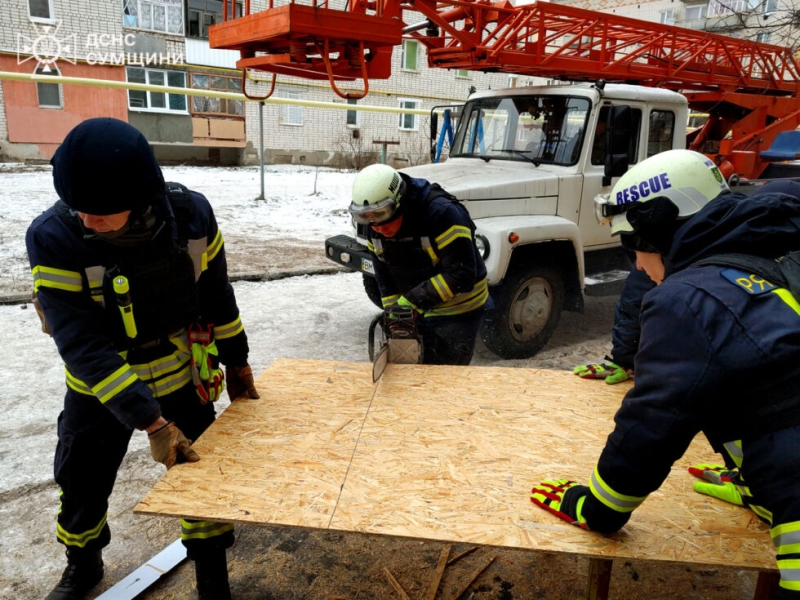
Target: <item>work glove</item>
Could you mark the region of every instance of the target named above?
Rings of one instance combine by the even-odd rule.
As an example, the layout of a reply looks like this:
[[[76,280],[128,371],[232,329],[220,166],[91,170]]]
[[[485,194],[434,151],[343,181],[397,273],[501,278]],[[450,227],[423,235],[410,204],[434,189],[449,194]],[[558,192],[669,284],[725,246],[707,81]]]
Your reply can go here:
[[[589,492],[589,488],[577,482],[564,479],[546,480],[532,488],[531,495],[532,502],[573,525],[587,529],[586,521],[581,512],[585,499]]]
[[[199,342],[193,342],[190,347],[191,353],[191,371],[193,381],[202,404],[209,402],[215,402],[221,395],[225,387],[223,371],[219,367],[218,351],[214,340],[207,345]]]
[[[151,449],[151,454],[154,460],[165,465],[168,470],[177,463],[188,462],[196,462],[200,460],[199,456],[191,447],[191,443],[177,427],[171,421],[148,435]]]
[[[700,464],[689,468],[689,472],[700,479],[694,482],[693,487],[694,491],[717,498],[736,505],[744,506],[745,502],[739,489],[735,482],[739,479],[738,470],[732,470],[723,465],[707,464]]]
[[[602,364],[591,364],[578,366],[573,369],[573,373],[578,376],[585,379],[604,379],[607,384],[615,384],[623,382],[630,378],[630,371],[610,361]]]
[[[227,366],[225,370],[225,375],[227,380],[228,394],[231,402],[246,394],[249,399],[256,399],[260,398],[255,386],[252,370],[249,364],[241,367],[235,367]]]
[[[397,301],[397,305],[400,306],[408,307],[416,311],[418,310],[416,306],[412,303],[404,296],[400,296]]]

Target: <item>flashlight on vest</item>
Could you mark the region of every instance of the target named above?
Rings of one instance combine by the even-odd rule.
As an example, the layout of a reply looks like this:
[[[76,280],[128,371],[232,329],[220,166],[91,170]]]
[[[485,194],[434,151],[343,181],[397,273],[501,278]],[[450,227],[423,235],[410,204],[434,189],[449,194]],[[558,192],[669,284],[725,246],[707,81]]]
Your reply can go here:
[[[114,278],[113,283],[113,287],[122,318],[126,333],[129,338],[135,338],[137,334],[137,330],[133,315],[132,302],[130,294],[129,283],[126,277],[121,275]]]

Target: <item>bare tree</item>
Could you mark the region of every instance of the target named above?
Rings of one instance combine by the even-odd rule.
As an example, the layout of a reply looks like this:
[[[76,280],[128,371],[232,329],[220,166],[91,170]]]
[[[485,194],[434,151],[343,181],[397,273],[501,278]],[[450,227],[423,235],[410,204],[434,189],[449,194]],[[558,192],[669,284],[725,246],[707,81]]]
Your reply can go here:
[[[796,0],[710,0],[705,17],[705,30],[787,47],[797,56],[800,44],[800,1]]]
[[[336,151],[340,153],[343,166],[350,169],[359,170],[379,160],[379,153],[375,151],[363,128],[354,128],[346,131],[338,138],[334,145]]]

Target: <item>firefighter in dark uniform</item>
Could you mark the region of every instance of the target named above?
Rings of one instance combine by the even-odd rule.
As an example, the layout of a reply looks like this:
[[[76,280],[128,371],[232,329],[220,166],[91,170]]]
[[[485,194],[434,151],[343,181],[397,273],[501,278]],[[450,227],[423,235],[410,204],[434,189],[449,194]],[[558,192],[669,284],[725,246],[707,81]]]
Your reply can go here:
[[[58,424],[58,443],[55,456],[55,479],[61,489],[61,504],[57,519],[57,540],[66,547],[68,566],[48,600],[70,600],[83,598],[103,577],[102,548],[110,543],[107,509],[115,478],[134,430],[147,431],[153,458],[170,468],[177,462],[200,460],[190,445],[215,419],[213,403],[224,388],[221,362],[225,366],[229,397],[258,397],[248,362],[248,344],[227,272],[223,240],[206,197],[174,184],[167,186],[145,136],[128,124],[108,117],[83,121],[68,134],[52,159],[54,184],[60,200],[32,223],[26,237],[38,308],[65,364],[67,392]],[[234,541],[232,524],[183,520],[181,536],[189,557],[196,562],[200,598],[230,598],[225,551]]]
[[[475,243],[475,227],[465,207],[438,185],[399,172],[387,165],[375,164],[365,168],[355,177],[349,211],[357,223],[371,225],[367,228],[370,253],[374,255],[373,265],[384,308],[396,305],[409,306],[419,313],[417,324],[423,347],[423,363],[431,364],[469,365],[489,296],[486,268]]]
[[[800,598],[800,480],[800,305],[789,289],[800,286],[790,277],[778,278],[792,266],[798,270],[796,250],[800,249],[800,198],[768,191],[748,196],[730,192],[716,166],[703,155],[686,150],[672,150],[647,159],[622,176],[608,199],[598,198],[598,216],[610,220],[613,234],[620,234],[623,245],[637,253],[637,263],[659,285],[645,296],[642,306],[641,343],[635,360],[636,380],[615,417],[616,425],[586,486],[564,479],[546,481],[533,488],[531,499],[536,504],[581,527],[608,534],[624,526],[633,511],[665,480],[673,463],[682,456],[696,434],[703,430],[713,449],[724,457],[724,465],[699,465],[689,470],[698,477],[694,490],[748,507],[770,526],[781,577],[777,598]],[[777,284],[761,274],[765,264],[775,272]]]

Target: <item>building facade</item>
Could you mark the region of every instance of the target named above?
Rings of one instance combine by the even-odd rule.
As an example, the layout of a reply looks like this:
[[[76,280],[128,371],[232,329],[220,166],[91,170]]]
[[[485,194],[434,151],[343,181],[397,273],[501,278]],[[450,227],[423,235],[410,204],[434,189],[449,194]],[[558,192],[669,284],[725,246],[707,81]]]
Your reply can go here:
[[[259,131],[263,128],[264,162],[348,166],[383,159],[403,166],[429,160],[427,119],[420,115],[355,111],[358,104],[428,110],[436,105],[464,102],[473,86],[477,90],[519,83],[503,75],[431,70],[426,67],[424,49],[412,41],[395,49],[392,79],[372,82],[370,94],[360,101],[344,101],[324,83],[294,78],[280,78],[272,99],[261,108],[254,102],[170,93],[103,87],[104,82],[123,82],[236,92],[241,92],[241,72],[235,68],[238,52],[209,49],[208,27],[223,20],[221,0],[6,0],[0,15],[0,71],[101,80],[95,86],[3,80],[0,86],[0,157],[9,160],[48,160],[69,129],[88,117],[107,116],[128,121],[144,133],[162,162],[252,163],[258,161]],[[341,103],[346,111],[274,103],[282,98]],[[230,17],[241,15],[242,3],[230,1]],[[266,9],[267,0],[252,0],[252,11]]]

